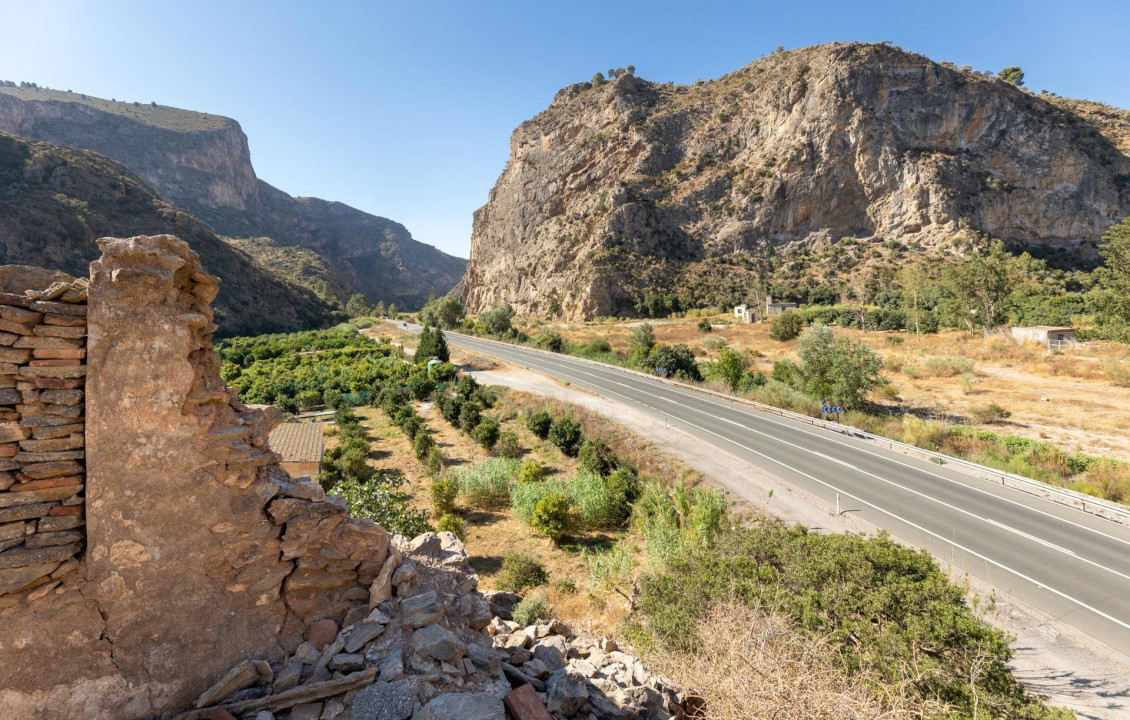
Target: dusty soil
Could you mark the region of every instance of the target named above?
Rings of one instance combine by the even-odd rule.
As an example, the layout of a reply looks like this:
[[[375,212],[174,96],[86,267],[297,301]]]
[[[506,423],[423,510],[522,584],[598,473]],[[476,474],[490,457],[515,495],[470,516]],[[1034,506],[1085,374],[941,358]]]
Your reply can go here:
[[[617,424],[632,427],[634,434],[647,439],[658,451],[669,455],[702,473],[705,480],[723,487],[730,493],[740,511],[769,514],[825,532],[856,532],[873,535],[877,528],[850,515],[837,516],[831,506],[772,477],[713,447],[707,447],[684,432],[647,417],[630,406],[594,395],[528,370],[502,365],[495,370],[475,373],[480,382],[506,386],[547,399],[586,408]],[[1029,606],[997,593],[996,609],[987,619],[1016,638],[1013,646],[1016,652],[1012,665],[1017,677],[1034,691],[1048,696],[1052,702],[1070,707],[1083,719],[1113,720],[1130,716],[1130,659],[1089,638],[1079,636],[1073,630]],[[993,587],[966,577],[958,568],[948,568],[955,583],[968,583],[970,593],[988,597]]]
[[[965,332],[948,331],[921,337],[902,332],[838,330],[865,342],[885,358],[886,373],[901,404],[927,415],[969,417],[973,408],[995,402],[1013,413],[1005,422],[988,425],[970,421],[975,427],[1047,441],[1064,449],[1130,461],[1130,388],[1115,382],[1120,370],[1130,377],[1130,347],[1112,343],[1094,343],[1053,354],[1035,343],[1016,344],[1011,338],[971,336]],[[689,344],[702,361],[717,356],[719,337],[731,348],[759,352],[754,368],[769,375],[774,360],[795,357],[796,341],[780,342],[769,339],[769,323],[734,324],[728,315],[710,316],[715,329],[705,334],[696,327],[700,317],[651,322],[659,342]],[[640,321],[550,325],[571,342],[583,342],[603,337],[617,350],[627,350],[630,333]],[[927,357],[965,357],[975,361],[971,378],[930,376],[922,370]],[[539,326],[532,325],[526,330],[536,336]],[[889,404],[892,400],[880,397],[878,401]]]

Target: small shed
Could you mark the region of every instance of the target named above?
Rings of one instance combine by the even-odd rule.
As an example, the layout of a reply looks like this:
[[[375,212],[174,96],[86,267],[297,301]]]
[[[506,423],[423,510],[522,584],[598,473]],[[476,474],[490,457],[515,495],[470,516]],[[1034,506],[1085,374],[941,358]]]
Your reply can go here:
[[[316,477],[320,470],[322,459],[325,452],[325,444],[322,425],[315,423],[289,422],[280,424],[269,434],[268,441],[271,450],[281,455],[281,465],[293,477],[307,476]]]
[[[734,316],[743,322],[748,323],[752,322],[752,316],[747,305],[742,304],[734,307]]]
[[[800,309],[798,303],[788,302],[775,302],[771,296],[768,296],[766,303],[766,315],[776,315],[781,314],[787,311]]]
[[[1052,347],[1075,342],[1075,329],[1068,327],[1046,326],[1023,326],[1021,327],[1011,327],[1011,333],[1013,338],[1019,341],[1034,341]]]

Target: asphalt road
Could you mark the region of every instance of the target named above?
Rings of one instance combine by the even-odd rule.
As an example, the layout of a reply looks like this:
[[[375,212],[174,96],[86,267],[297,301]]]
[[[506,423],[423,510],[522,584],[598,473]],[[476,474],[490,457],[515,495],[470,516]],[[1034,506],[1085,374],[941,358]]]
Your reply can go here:
[[[620,369],[447,332],[449,344],[516,364],[576,385],[613,400],[631,404],[736,457],[835,506],[837,493],[841,508],[931,553],[943,563],[990,583],[1000,596],[1014,596],[1123,654],[1130,655],[1130,527],[939,465],[878,447],[872,443],[698,394]]]

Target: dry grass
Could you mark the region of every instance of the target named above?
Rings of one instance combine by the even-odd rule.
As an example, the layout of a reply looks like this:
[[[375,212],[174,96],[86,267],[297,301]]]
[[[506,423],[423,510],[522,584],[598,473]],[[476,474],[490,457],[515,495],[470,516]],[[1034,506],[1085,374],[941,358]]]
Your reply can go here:
[[[1004,424],[973,424],[986,429],[1050,442],[1065,450],[1130,460],[1130,419],[1124,409],[1130,405],[1130,346],[1113,343],[1097,343],[1052,354],[1036,343],[1017,343],[1003,336],[982,337],[954,330],[930,335],[836,329],[865,342],[885,358],[886,372],[904,406],[927,415],[970,417],[974,407],[995,403],[1013,413]],[[730,315],[712,315],[711,321],[725,325],[706,335],[697,329],[698,318],[652,321],[658,342],[685,343],[696,349],[699,362],[717,357],[717,350],[702,345],[707,337],[725,337],[730,348],[759,352],[752,368],[768,375],[776,359],[796,359],[794,342],[777,342],[768,338],[769,323],[733,324]],[[553,326],[570,342],[583,342],[603,337],[617,350],[627,351],[629,334],[637,323],[606,320],[578,325]],[[940,374],[926,368],[930,358],[960,358],[957,363],[973,361],[971,371],[955,365],[952,374],[943,360]],[[878,401],[891,402],[889,393],[875,396]],[[903,339],[898,345],[888,342],[889,336]]]
[[[892,720],[930,715],[937,708],[926,708],[908,698],[908,694],[879,683],[869,683],[865,677],[849,675],[828,641],[800,634],[783,615],[748,608],[740,603],[726,603],[713,608],[697,627],[698,650],[694,653],[654,652],[647,659],[652,667],[681,686],[694,688],[701,707],[692,717],[708,720],[745,720],[749,718],[773,718],[777,720],[837,720],[876,719]],[[883,690],[888,694],[877,701],[873,693]]]

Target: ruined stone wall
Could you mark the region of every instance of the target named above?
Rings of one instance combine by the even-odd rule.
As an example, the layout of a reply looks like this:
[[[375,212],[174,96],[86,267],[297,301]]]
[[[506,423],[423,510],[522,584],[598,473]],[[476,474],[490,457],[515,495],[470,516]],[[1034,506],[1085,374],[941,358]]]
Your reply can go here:
[[[366,610],[370,587],[390,555],[386,532],[371,521],[349,518],[341,499],[327,499],[317,484],[291,480],[267,445],[267,433],[282,419],[277,409],[243,406],[219,376],[219,360],[210,347],[214,326],[210,307],[219,281],[205,273],[196,254],[174,236],[99,240],[103,256],[91,266],[86,389],[86,550],[50,593],[30,593],[0,609],[0,716],[7,720],[112,719],[147,717],[186,707],[230,668],[248,657],[275,662],[296,649],[311,624],[326,617],[342,623],[359,602]],[[14,376],[79,383],[49,366],[20,365]],[[81,484],[70,485],[45,507],[82,507]],[[6,419],[3,426],[18,443],[29,428]],[[58,306],[33,304],[23,310],[64,314]],[[38,401],[50,388],[36,388]],[[17,521],[29,537],[26,518]]]
[[[83,514],[85,473],[83,384],[86,371],[86,294],[84,282],[60,282],[26,294],[0,292],[0,609],[39,599],[58,589],[63,577],[80,566],[75,557],[82,549],[85,539]]]

